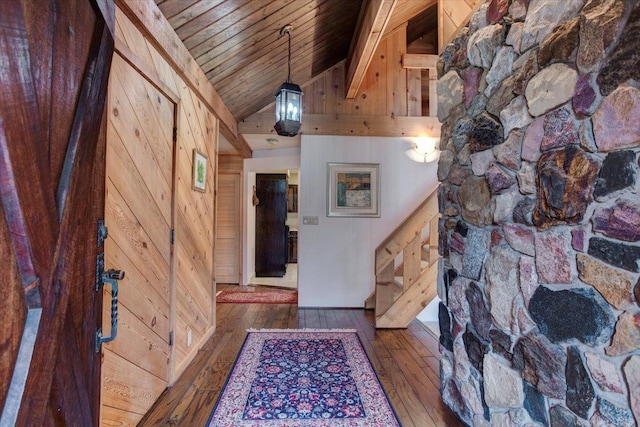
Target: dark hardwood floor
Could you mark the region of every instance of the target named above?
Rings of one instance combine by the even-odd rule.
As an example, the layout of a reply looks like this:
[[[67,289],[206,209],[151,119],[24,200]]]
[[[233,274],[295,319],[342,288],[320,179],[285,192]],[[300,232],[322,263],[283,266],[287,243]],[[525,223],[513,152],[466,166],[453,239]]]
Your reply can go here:
[[[217,330],[173,387],[165,391],[139,424],[143,426],[205,426],[247,334],[247,328],[356,328],[359,336],[403,427],[452,426],[464,426],[442,402],[439,391],[439,353],[437,340],[427,328],[417,321],[412,322],[407,329],[391,330],[376,330],[373,325],[373,312],[360,309],[320,309],[298,308],[292,305],[242,304],[217,304]],[[219,285],[218,291],[231,286]]]

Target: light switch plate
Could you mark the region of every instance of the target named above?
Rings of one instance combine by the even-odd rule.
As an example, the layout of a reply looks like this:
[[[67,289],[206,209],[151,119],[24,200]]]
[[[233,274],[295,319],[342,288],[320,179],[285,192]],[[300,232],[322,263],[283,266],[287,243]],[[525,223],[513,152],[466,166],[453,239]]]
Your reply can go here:
[[[303,225],[318,225],[319,221],[319,220],[318,216],[303,216]]]

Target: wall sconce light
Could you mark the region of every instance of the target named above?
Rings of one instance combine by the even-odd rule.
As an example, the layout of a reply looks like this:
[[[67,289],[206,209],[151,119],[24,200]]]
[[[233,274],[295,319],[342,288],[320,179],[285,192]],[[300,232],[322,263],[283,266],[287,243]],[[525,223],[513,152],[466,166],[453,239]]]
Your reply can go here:
[[[422,163],[426,163],[434,161],[439,158],[440,152],[437,148],[439,142],[439,138],[431,137],[417,137],[419,138],[414,138],[412,143],[413,147],[406,151],[406,155],[414,161]]]
[[[291,137],[296,135],[301,127],[302,105],[302,92],[300,86],[291,82],[291,34],[292,26],[289,23],[280,30],[280,36],[288,34],[288,75],[287,79],[281,86],[275,96],[276,100],[276,122],[274,127],[278,135]]]

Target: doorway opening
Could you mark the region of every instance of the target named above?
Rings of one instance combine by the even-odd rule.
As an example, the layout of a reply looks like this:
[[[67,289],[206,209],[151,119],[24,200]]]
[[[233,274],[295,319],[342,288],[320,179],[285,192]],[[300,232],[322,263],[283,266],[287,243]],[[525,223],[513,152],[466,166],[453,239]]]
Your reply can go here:
[[[253,201],[256,212],[255,231],[255,270],[249,283],[250,286],[263,286],[293,289],[297,289],[298,271],[297,267],[298,257],[298,187],[299,183],[298,170],[286,170],[284,171],[273,171],[256,174],[256,193]]]

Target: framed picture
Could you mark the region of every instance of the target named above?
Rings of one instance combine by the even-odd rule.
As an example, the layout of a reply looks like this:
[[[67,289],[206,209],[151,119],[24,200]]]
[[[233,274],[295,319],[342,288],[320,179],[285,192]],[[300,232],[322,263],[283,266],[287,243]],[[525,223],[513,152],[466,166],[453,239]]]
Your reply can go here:
[[[193,149],[193,160],[192,164],[193,168],[192,189],[197,191],[204,192],[206,191],[206,180],[207,158],[204,154],[200,152],[196,149]]]
[[[332,217],[380,217],[380,187],[379,164],[361,163],[327,163],[327,170],[327,216]]]

